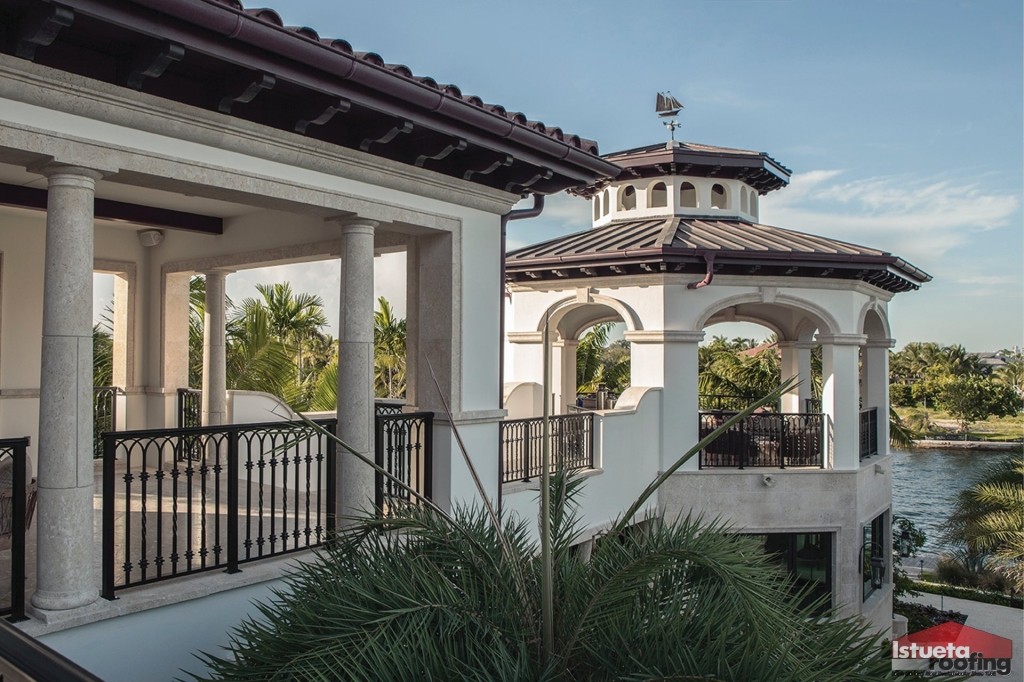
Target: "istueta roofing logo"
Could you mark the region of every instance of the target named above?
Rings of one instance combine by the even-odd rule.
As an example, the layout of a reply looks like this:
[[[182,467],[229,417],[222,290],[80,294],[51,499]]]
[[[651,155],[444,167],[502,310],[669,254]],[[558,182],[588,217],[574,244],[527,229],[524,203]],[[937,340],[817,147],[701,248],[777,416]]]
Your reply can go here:
[[[1006,676],[1011,675],[1012,641],[986,632],[953,622],[949,622],[901,637],[892,642],[892,669],[917,677]]]

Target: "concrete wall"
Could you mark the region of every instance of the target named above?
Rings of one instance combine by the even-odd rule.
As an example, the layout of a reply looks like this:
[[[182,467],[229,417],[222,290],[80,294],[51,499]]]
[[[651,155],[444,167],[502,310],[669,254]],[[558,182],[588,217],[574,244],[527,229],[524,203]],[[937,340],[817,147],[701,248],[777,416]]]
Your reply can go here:
[[[877,473],[874,460],[856,471],[755,469],[703,470],[676,474],[660,489],[659,504],[668,519],[691,513],[727,522],[739,532],[757,533],[778,532],[834,532],[832,571],[835,601],[842,615],[861,615],[878,629],[889,628],[891,619],[891,600],[878,595],[891,594],[891,567],[888,567],[886,585],[865,603],[862,599],[862,576],[859,571],[862,542],[862,528],[879,514],[889,510],[891,498],[891,457],[876,458],[884,473]]]

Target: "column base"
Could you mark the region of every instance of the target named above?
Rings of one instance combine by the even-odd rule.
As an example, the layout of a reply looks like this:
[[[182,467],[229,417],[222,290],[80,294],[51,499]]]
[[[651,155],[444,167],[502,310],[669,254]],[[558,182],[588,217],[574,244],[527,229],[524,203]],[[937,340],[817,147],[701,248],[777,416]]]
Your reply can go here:
[[[94,603],[99,597],[98,588],[88,590],[69,592],[48,592],[36,591],[32,596],[30,602],[35,609],[46,611],[64,611],[84,607]]]

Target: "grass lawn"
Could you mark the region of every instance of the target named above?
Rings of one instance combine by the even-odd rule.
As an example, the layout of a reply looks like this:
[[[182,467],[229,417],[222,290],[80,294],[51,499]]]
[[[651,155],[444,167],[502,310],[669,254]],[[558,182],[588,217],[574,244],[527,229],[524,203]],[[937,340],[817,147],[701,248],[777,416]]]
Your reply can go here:
[[[1020,440],[1024,435],[1024,414],[1020,414],[1010,417],[991,417],[984,421],[976,422],[971,425],[970,433],[973,438],[979,440],[1004,441]],[[933,426],[929,431],[930,435],[949,434],[953,436],[959,435],[959,426],[955,419],[945,412],[932,408],[926,409],[919,407],[899,407],[895,410],[902,420],[909,425],[915,425],[922,422],[925,417]]]

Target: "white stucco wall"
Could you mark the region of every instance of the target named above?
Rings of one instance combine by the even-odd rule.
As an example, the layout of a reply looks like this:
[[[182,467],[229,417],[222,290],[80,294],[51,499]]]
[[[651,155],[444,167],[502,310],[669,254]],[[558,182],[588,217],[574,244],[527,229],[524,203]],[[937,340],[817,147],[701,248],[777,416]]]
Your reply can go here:
[[[660,454],[659,439],[644,436],[657,433],[661,410],[661,390],[656,388],[631,387],[621,395],[616,410],[596,412],[594,418],[595,440],[595,471],[583,473],[586,478],[579,499],[581,539],[585,539],[605,529],[616,520],[658,474]],[[504,485],[502,504],[503,512],[526,520],[534,538],[538,538],[536,527],[539,484],[534,480],[528,484],[516,483]],[[657,509],[656,497],[644,507],[638,518]]]

